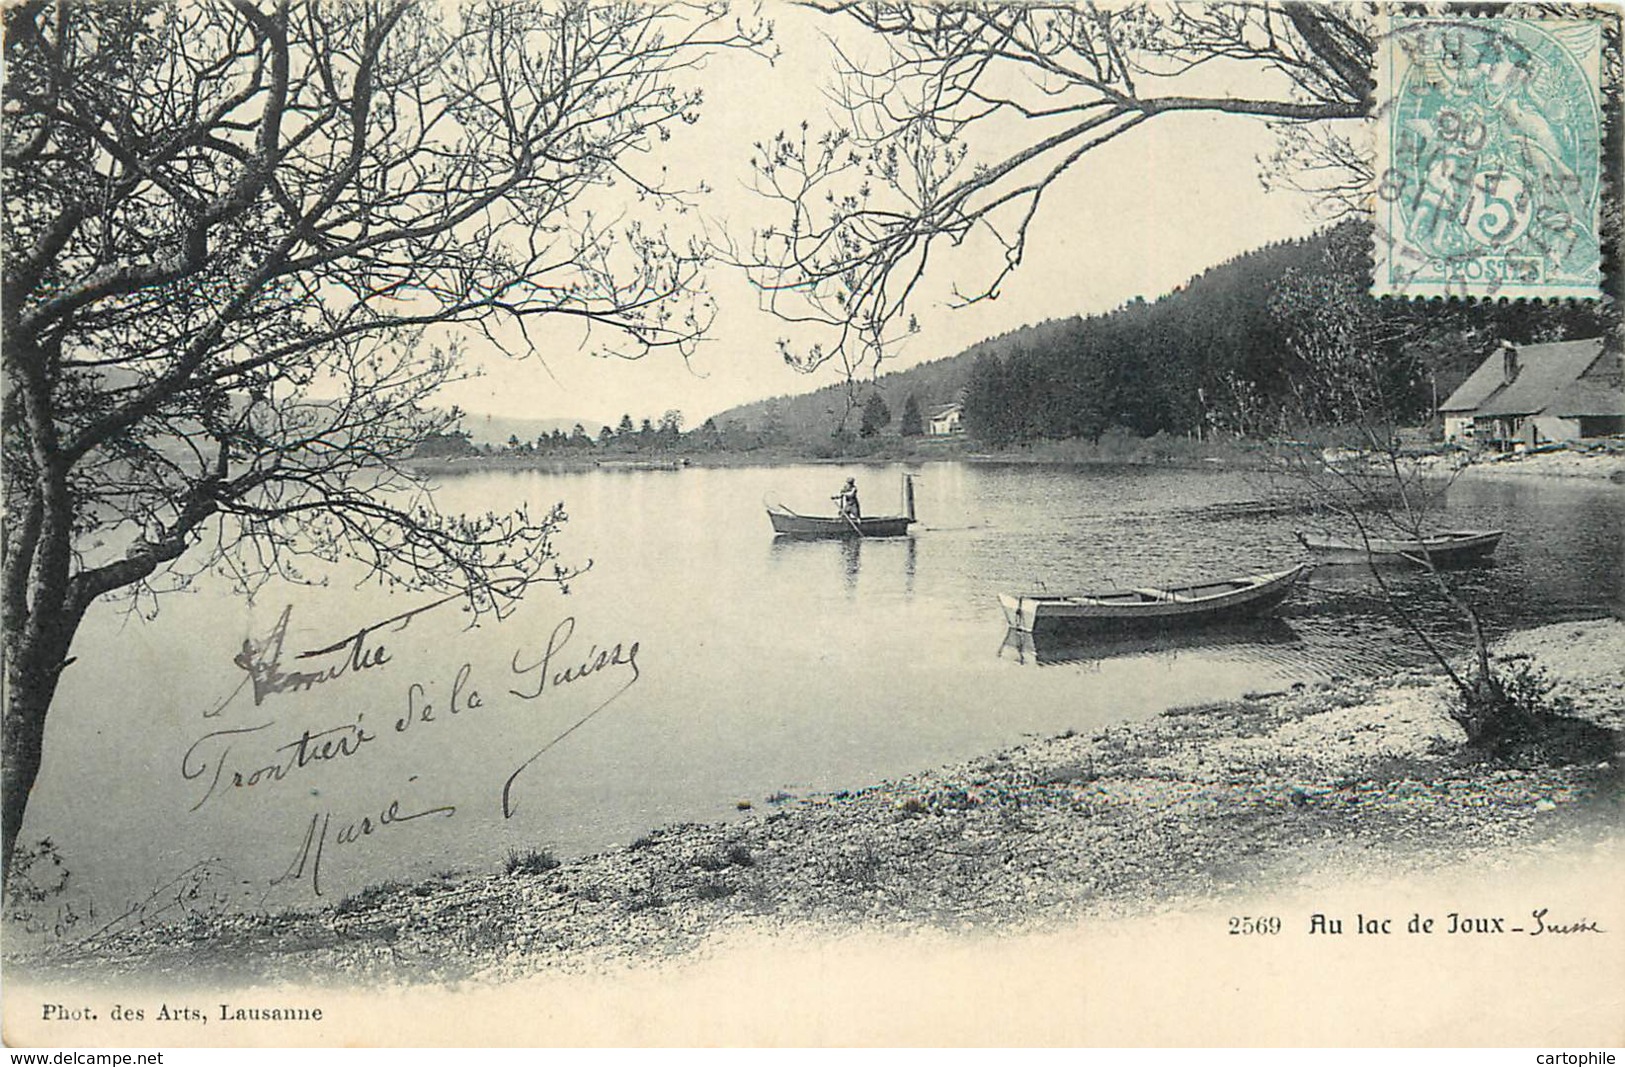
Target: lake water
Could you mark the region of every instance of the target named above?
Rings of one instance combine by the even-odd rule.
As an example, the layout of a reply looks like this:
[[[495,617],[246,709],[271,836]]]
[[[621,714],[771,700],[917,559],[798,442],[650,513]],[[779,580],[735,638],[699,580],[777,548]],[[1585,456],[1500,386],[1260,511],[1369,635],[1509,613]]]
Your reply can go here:
[[[565,502],[571,517],[556,543],[566,562],[593,564],[566,595],[541,587],[509,619],[472,628],[452,604],[368,638],[389,660],[301,692],[270,694],[257,706],[234,659],[246,639],[270,635],[287,605],[286,649],[318,649],[432,599],[333,580],[321,587],[271,586],[249,605],[214,580],[166,599],[153,620],[98,607],[82,633],[48,727],[46,762],[23,839],[51,838],[104,921],[156,888],[204,882],[205,898],[244,908],[330,903],[367,884],[449,870],[496,870],[509,850],[543,846],[568,857],[627,843],[656,825],[741,818],[740,802],[771,811],[770,798],[858,787],[1022,741],[1328,676],[1420,664],[1358,570],[1318,570],[1271,624],[1158,645],[1130,641],[1060,649],[1007,640],[997,592],[1164,583],[1289,566],[1304,557],[1290,532],[1307,518],[1237,507],[1270,489],[1256,474],[948,463],[915,468],[920,526],[911,538],[857,542],[774,540],[762,508],[764,496],[805,512],[823,511],[846,474],[857,473],[867,514],[894,512],[902,468],[816,466],[563,474],[492,472],[442,478],[442,507],[470,511]],[[1508,530],[1491,566],[1460,575],[1493,630],[1625,611],[1625,488],[1600,483],[1465,480],[1450,488],[1444,522]],[[552,642],[551,682],[537,692],[538,664]]]

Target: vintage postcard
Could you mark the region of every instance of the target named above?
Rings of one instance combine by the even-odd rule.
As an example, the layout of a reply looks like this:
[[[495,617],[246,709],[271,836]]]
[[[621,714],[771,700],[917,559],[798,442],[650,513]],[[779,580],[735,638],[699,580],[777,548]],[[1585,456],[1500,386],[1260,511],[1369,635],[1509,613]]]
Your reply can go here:
[[[739,2],[63,2],[5,9],[3,1041],[17,1048],[525,1046],[1521,1046],[1583,1054],[1625,1044],[1625,370],[1621,349],[1621,21],[1612,6]]]

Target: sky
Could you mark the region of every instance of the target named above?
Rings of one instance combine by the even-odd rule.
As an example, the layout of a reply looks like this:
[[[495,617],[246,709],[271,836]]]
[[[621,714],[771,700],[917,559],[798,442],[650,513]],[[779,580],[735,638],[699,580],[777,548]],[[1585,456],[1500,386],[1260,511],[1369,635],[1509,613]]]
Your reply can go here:
[[[1274,140],[1262,121],[1234,115],[1165,115],[1086,155],[1048,191],[1022,265],[1002,288],[999,300],[956,310],[944,301],[954,280],[984,279],[988,264],[966,256],[934,258],[930,283],[912,308],[922,327],[883,368],[890,371],[953,355],[986,338],[1047,319],[1108,310],[1139,295],[1151,300],[1215,264],[1263,244],[1310,233],[1317,227],[1309,198],[1295,192],[1263,189],[1257,159],[1270,153]],[[796,328],[759,309],[756,291],[741,274],[717,266],[707,282],[719,312],[713,329],[689,362],[669,352],[634,361],[589,355],[563,335],[541,360],[503,358],[486,342],[470,339],[469,348],[481,376],[446,389],[444,400],[476,414],[614,423],[626,412],[636,420],[678,408],[690,428],[733,406],[773,395],[806,392],[839,380],[840,369],[829,365],[810,375],[785,366],[776,339],[805,340]],[[767,218],[768,207],[747,190],[753,144],[807,119],[815,130],[831,121],[822,88],[832,80],[832,51],[820,34],[832,26],[831,17],[776,4],[765,9],[774,22],[780,57],[774,62],[744,54],[717,54],[700,75],[707,99],[698,124],[676,129],[662,159],[679,183],[701,177],[713,190],[699,199],[700,210],[740,234]]]

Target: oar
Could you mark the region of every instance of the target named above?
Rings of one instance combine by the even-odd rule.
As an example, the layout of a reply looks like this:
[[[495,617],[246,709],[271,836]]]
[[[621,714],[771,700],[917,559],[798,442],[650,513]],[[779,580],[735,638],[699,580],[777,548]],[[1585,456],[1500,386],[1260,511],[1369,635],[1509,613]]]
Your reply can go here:
[[[830,498],[837,506],[836,510],[844,520],[845,519],[859,537],[864,536],[861,528],[844,509],[843,497],[838,495]]]

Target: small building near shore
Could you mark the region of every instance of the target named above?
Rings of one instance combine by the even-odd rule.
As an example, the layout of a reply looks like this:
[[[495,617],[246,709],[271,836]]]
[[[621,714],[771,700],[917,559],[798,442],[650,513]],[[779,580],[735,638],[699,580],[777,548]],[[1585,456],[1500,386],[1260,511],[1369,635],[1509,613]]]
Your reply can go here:
[[[1556,442],[1570,442],[1625,433],[1625,371],[1619,351],[1606,351],[1602,337],[1533,345],[1502,344],[1439,406],[1446,442],[1507,450],[1521,443],[1527,446]]]
[[[947,436],[963,432],[963,405],[958,402],[935,406],[929,414],[927,428],[930,436]]]

